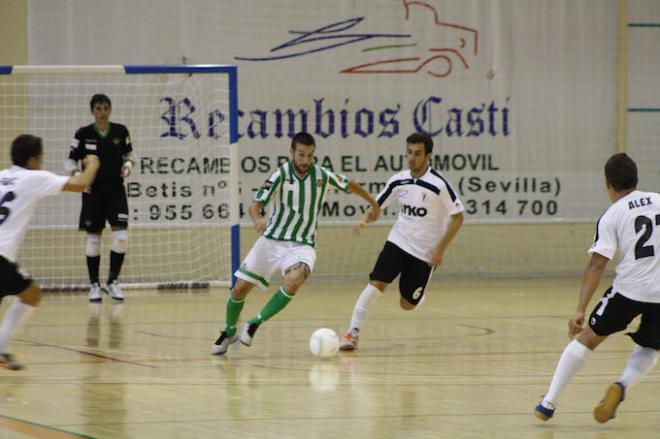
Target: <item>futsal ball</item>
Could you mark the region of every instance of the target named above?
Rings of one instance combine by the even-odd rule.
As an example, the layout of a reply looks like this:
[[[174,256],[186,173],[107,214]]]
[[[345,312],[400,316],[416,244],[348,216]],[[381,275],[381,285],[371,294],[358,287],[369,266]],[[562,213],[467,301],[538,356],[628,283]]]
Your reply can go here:
[[[339,339],[336,333],[332,329],[326,328],[320,328],[312,333],[309,343],[311,352],[316,356],[323,358],[328,358],[336,355],[339,345]]]

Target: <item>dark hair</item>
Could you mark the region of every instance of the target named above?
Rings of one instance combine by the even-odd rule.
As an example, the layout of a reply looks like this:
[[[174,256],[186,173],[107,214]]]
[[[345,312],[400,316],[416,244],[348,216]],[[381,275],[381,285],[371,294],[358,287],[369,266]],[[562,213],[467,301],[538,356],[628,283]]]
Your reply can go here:
[[[111,109],[112,105],[110,99],[107,95],[103,94],[96,94],[94,95],[93,95],[90,101],[90,110],[94,111],[93,110],[96,104],[101,103],[107,103]]]
[[[620,191],[628,189],[635,189],[638,183],[638,176],[637,167],[634,161],[625,153],[618,153],[610,157],[605,166],[605,174],[608,184],[616,191]]]
[[[42,139],[39,137],[27,134],[22,134],[14,139],[11,145],[11,155],[12,163],[17,166],[26,167],[28,160],[33,157],[37,158],[42,155],[43,150],[42,143]]]
[[[298,132],[293,136],[291,144],[291,149],[295,151],[295,145],[299,143],[308,146],[316,146],[315,141],[312,135],[306,132]]]
[[[408,136],[406,140],[407,144],[424,144],[425,150],[425,154],[430,154],[433,150],[433,141],[430,136],[424,133],[420,132],[416,132]]]

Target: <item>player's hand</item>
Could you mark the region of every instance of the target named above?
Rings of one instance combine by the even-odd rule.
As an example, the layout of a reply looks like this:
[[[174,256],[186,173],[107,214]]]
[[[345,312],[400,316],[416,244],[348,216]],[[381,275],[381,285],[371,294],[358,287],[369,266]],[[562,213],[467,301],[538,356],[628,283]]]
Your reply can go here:
[[[121,170],[121,175],[124,179],[130,176],[132,170],[133,164],[131,161],[127,161],[123,163]]]
[[[568,323],[569,330],[568,332],[569,338],[573,339],[578,334],[583,331],[583,326],[585,322],[585,317],[584,312],[578,311],[573,319],[570,319]]]
[[[435,267],[442,264],[443,260],[444,251],[436,248],[429,252],[428,257],[429,255],[429,260],[428,265],[432,267]]]
[[[373,206],[366,212],[366,216],[367,222],[374,222],[378,220],[380,213],[381,210],[379,206]]]
[[[364,220],[360,220],[359,222],[354,225],[352,232],[353,237],[356,237],[360,235],[361,233],[362,227],[363,229],[366,225],[366,223]]]
[[[268,223],[266,218],[262,217],[259,217],[254,223],[255,230],[256,230],[258,234],[261,234],[266,228]]]
[[[98,156],[93,154],[89,154],[84,157],[83,162],[84,166],[87,167],[91,166],[94,167],[98,168],[100,166],[100,162]]]

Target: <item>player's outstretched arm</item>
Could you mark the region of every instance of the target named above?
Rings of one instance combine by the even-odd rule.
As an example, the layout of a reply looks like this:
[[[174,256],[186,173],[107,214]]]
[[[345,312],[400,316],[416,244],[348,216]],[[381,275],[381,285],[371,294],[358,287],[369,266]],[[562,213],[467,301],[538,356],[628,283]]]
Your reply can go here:
[[[429,265],[433,267],[442,264],[445,251],[456,235],[464,222],[464,217],[463,213],[458,213],[450,216],[448,226],[444,236],[434,249],[431,252],[429,256],[430,260]]]
[[[66,159],[64,164],[64,168],[67,174],[67,175],[72,176],[79,172],[79,169],[78,162],[70,158],[69,158],[67,159]]]
[[[365,227],[367,223],[373,222],[371,219],[374,215],[372,207],[369,207],[365,213],[361,217],[359,221],[354,225],[353,230],[353,236],[359,236],[363,227]],[[376,218],[379,216],[375,213]]]
[[[373,222],[377,220],[380,214],[380,207],[375,199],[360,185],[353,180],[349,180],[348,187],[349,191],[363,199],[370,204],[370,209],[366,212],[369,213],[368,222]]]
[[[83,161],[84,165],[84,171],[81,173],[70,177],[66,184],[64,186],[62,190],[68,192],[84,192],[93,182],[100,165],[99,158],[95,155],[87,155]]]
[[[585,315],[586,309],[594,293],[597,288],[602,277],[609,259],[603,256],[598,253],[594,252],[585,269],[581,285],[580,292],[579,301],[574,318],[569,320],[569,338],[573,338],[582,331],[585,320]]]
[[[354,236],[359,235],[361,229],[367,224],[376,221],[380,214],[380,207],[375,199],[360,185],[352,180],[349,180],[348,189],[353,193],[357,195],[369,203],[370,207],[362,216],[358,223],[354,226],[353,231]]]
[[[268,223],[266,218],[261,215],[261,212],[264,206],[260,201],[255,201],[249,206],[248,213],[253,223],[255,229],[260,235],[266,228]]]

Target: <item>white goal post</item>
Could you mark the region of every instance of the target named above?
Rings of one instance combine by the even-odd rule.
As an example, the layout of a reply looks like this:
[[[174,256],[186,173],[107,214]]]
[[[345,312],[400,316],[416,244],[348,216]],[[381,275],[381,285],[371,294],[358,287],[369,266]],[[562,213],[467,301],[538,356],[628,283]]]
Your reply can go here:
[[[89,102],[94,94],[105,93],[112,101],[111,122],[121,123],[129,129],[134,151],[135,166],[132,173],[125,181],[129,207],[129,247],[120,278],[121,285],[172,288],[231,284],[240,259],[239,220],[237,67],[233,65],[128,65],[124,66],[0,66],[0,163],[4,169],[10,165],[8,146],[19,133],[30,133],[44,139],[44,169],[63,175],[72,137],[78,128],[93,123]],[[85,259],[85,233],[78,232],[80,195],[64,194],[44,200],[33,219],[17,262],[45,288],[53,290],[72,290],[89,288]],[[110,248],[110,229],[106,227],[103,237],[101,260],[101,280],[106,277]]]

